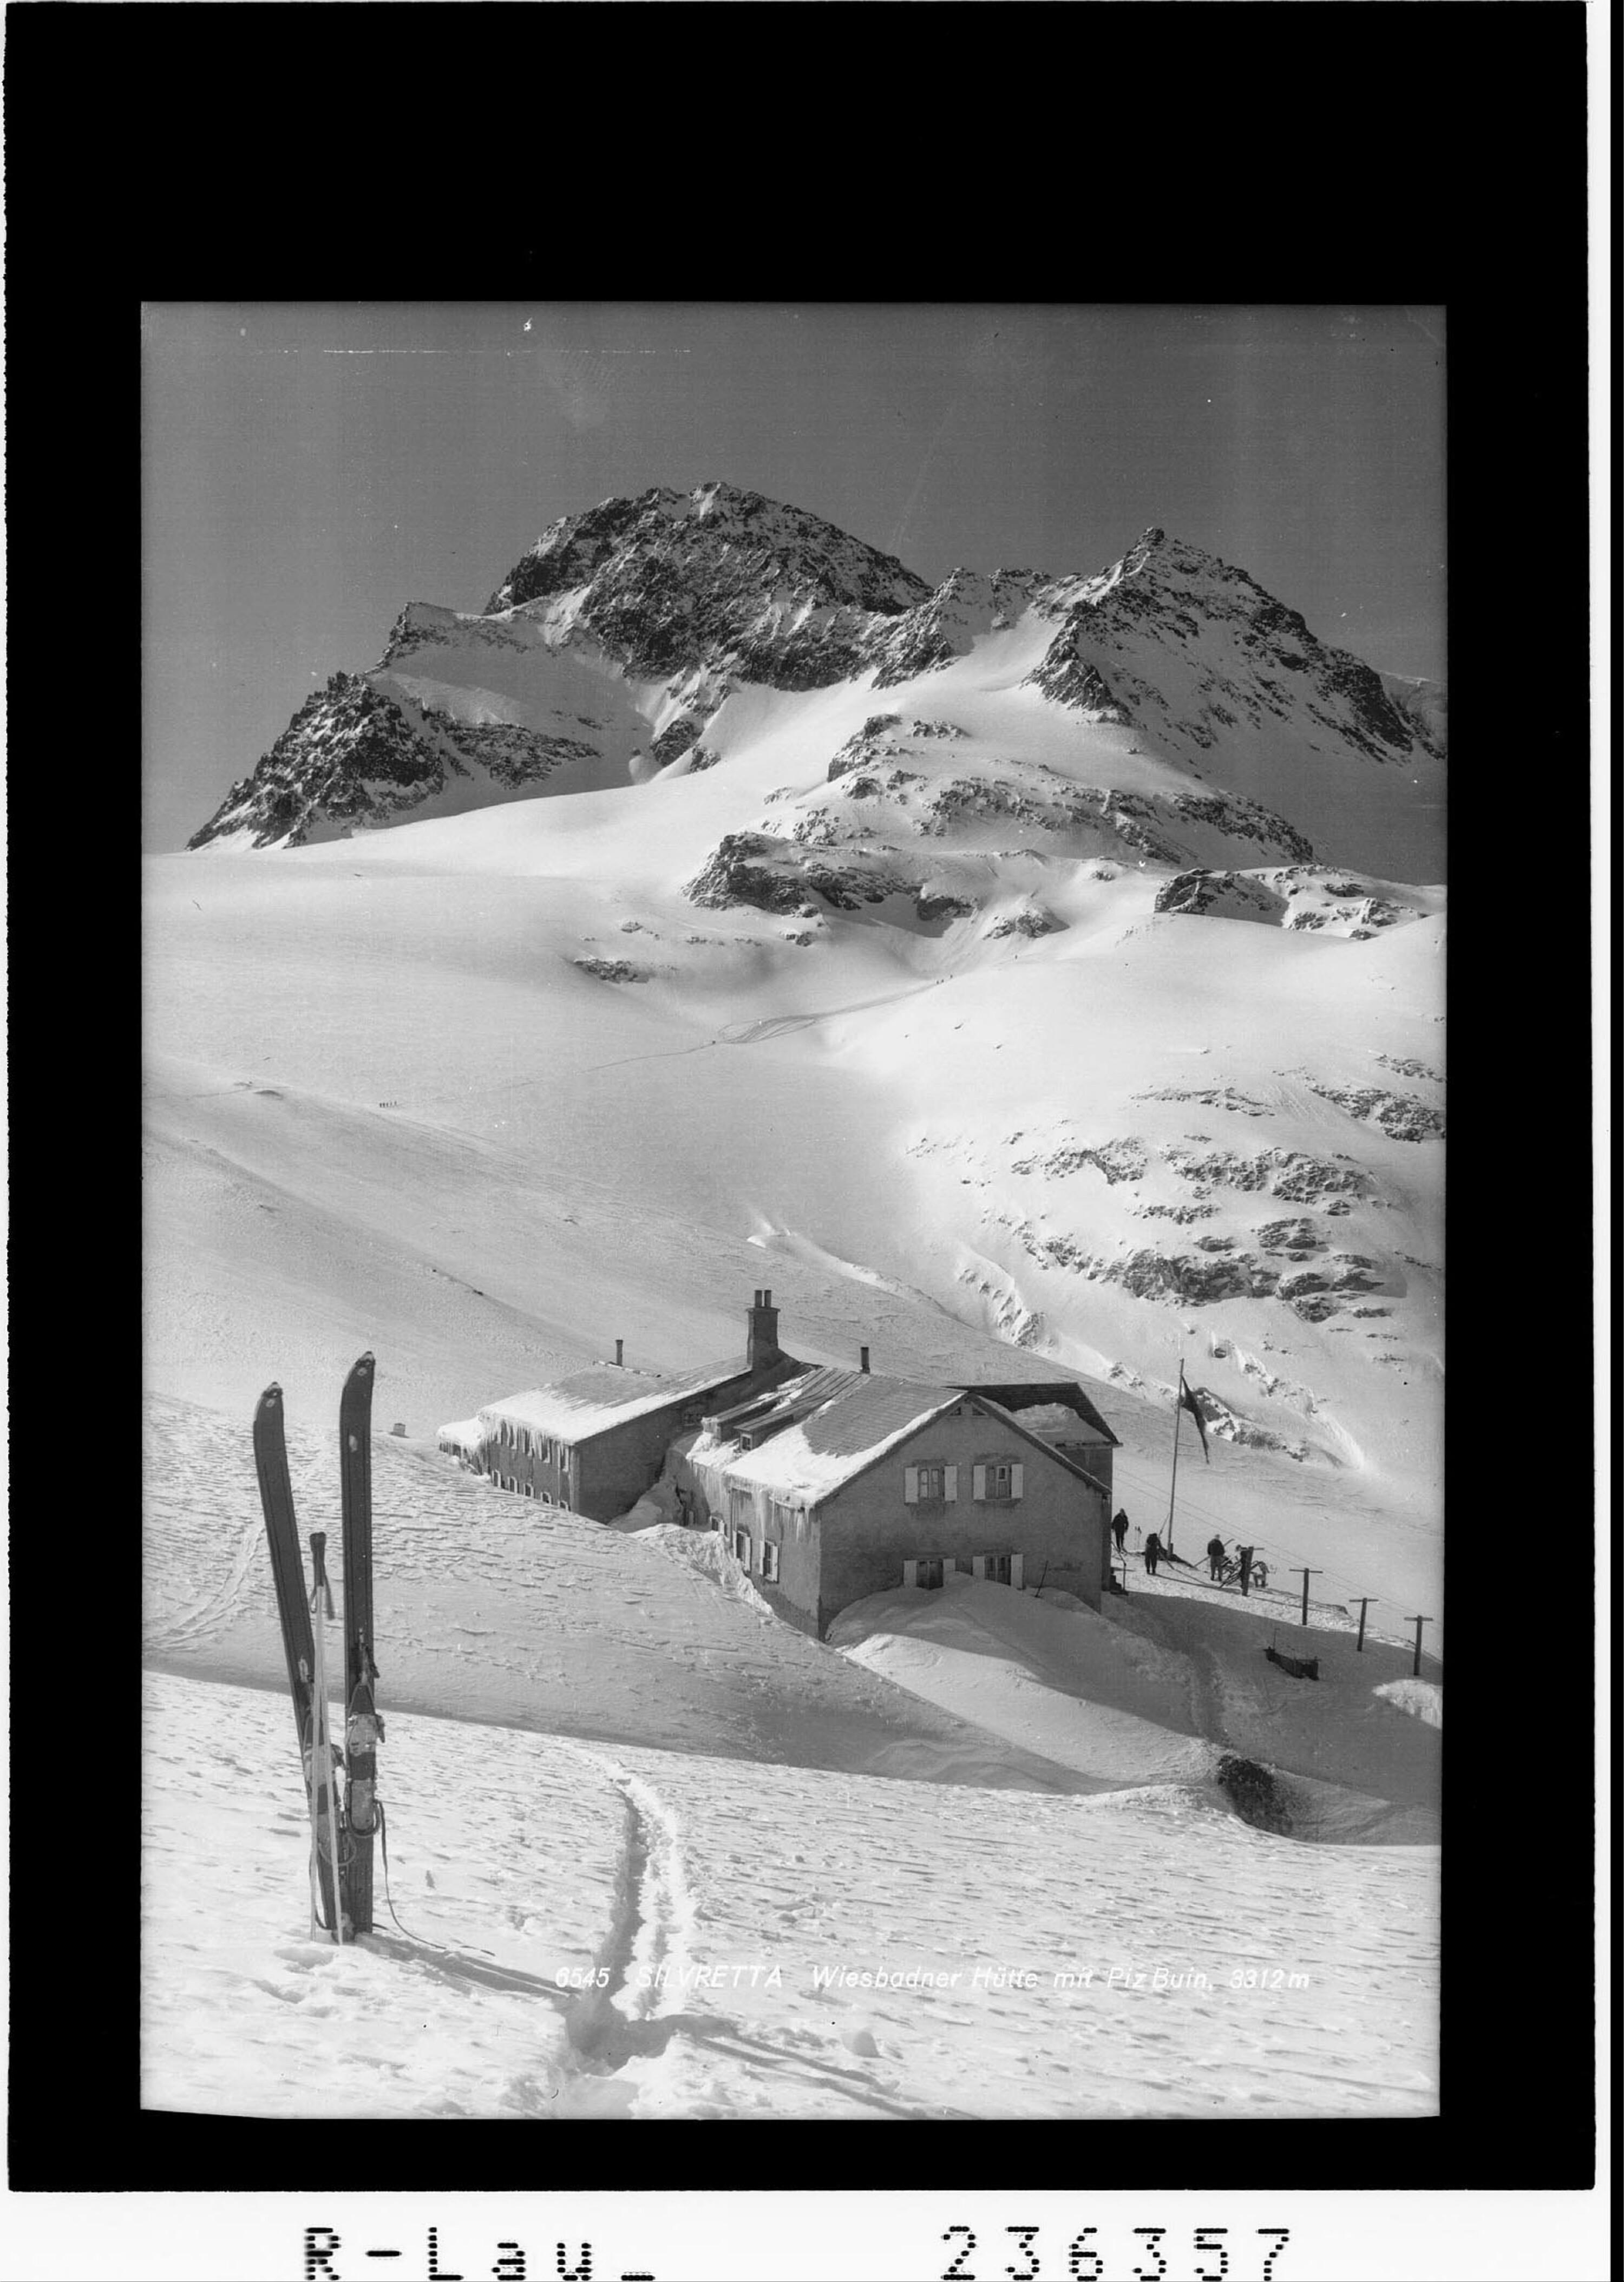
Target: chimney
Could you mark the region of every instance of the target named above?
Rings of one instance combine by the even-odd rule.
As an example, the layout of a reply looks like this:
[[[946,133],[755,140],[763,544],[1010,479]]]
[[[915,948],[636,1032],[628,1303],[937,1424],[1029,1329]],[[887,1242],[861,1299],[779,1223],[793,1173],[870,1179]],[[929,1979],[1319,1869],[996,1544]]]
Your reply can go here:
[[[866,1374],[870,1371],[870,1351],[868,1346],[865,1345],[859,1348],[860,1362],[859,1368],[861,1372]]]
[[[773,1306],[771,1290],[757,1290],[749,1318],[747,1356],[749,1368],[753,1371],[780,1360],[781,1352],[778,1343],[778,1310]]]
[[[623,1339],[617,1338],[615,1344],[615,1364],[618,1367],[623,1365],[623,1354],[624,1342]]]

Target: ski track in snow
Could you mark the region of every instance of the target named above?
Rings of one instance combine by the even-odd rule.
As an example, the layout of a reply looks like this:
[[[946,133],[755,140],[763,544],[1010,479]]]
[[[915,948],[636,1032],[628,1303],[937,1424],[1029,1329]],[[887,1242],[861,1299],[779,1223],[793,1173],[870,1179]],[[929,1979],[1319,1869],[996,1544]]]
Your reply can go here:
[[[149,1663],[144,1867],[144,2099],[153,2107],[259,2115],[672,2117],[1432,2113],[1435,2107],[1436,1849],[1306,1845],[1242,1825],[1199,1782],[1197,1761],[1222,1737],[1303,1767],[1292,1801],[1356,1836],[1357,1802],[1312,1780],[1340,1759],[1405,1776],[1389,1797],[1431,1797],[1438,1733],[1370,1692],[1407,1668],[1402,1652],[1316,1634],[1328,1684],[1302,1689],[1264,1671],[1237,1691],[1230,1633],[1258,1620],[1206,1595],[1137,1592],[1106,1621],[963,1581],[958,1595],[894,1595],[928,1628],[962,1609],[996,1624],[981,1653],[898,1665],[877,1631],[874,1662],[943,1698],[944,1711],[751,1609],[688,1558],[498,1493],[421,1449],[374,1439],[380,1626],[391,1914],[379,1866],[377,1930],[344,1953],[307,1937],[307,1817],[287,1718],[275,1603],[245,1430],[191,1405],[150,1403]],[[289,1455],[301,1528],[337,1525],[336,1436],[295,1427]],[[1015,1733],[1076,1753],[1076,1774],[998,1739],[1001,1640],[1043,1652],[1011,1681]],[[820,1971],[958,1971],[959,1986],[923,1991],[816,1984]],[[289,2061],[288,2015],[330,2022],[319,2100]],[[1205,1973],[1206,1989],[1100,1987],[1112,1969]],[[1232,1991],[1234,1971],[1307,1975],[1308,1990]],[[1079,1625],[1100,1706],[1072,1701]],[[975,1970],[1035,1969],[1044,1986],[974,1985]],[[1331,1682],[1368,1696],[1351,1729]],[[1093,1968],[1094,1986],[1053,1987],[1054,1972]],[[971,1727],[962,1673],[983,1675]]]
[[[308,1938],[304,1802],[281,1704],[269,1694],[148,1674],[144,1876],[144,2100],[146,2106],[254,2115],[713,2117],[1426,2114],[1435,2108],[1436,1854],[1433,1849],[1306,1849],[1243,1825],[1201,1794],[1163,1785],[1085,1798],[983,1792],[581,1743],[400,1714],[391,1719],[384,1756],[396,1926],[379,1891],[379,1931],[342,1949]],[[956,1985],[911,1990],[827,1983],[838,1972],[959,1974]],[[317,2095],[297,2023],[326,2023]],[[1306,1987],[1234,1988],[1245,1973],[1300,1975]],[[1092,1983],[1055,1987],[1053,1975],[1092,1970]],[[271,1769],[282,1770],[273,1813],[263,1804]]]

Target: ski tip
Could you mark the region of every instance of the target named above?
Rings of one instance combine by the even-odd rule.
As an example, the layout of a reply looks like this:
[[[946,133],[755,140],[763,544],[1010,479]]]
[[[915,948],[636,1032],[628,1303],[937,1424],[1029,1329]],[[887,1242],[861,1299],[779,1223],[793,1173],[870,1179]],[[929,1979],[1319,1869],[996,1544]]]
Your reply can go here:
[[[278,1382],[272,1382],[264,1390],[259,1399],[257,1412],[263,1413],[271,1409],[280,1408],[283,1398],[283,1392]]]
[[[368,1351],[358,1359],[352,1368],[350,1378],[354,1379],[358,1377],[371,1374],[375,1368],[375,1356],[371,1351]]]

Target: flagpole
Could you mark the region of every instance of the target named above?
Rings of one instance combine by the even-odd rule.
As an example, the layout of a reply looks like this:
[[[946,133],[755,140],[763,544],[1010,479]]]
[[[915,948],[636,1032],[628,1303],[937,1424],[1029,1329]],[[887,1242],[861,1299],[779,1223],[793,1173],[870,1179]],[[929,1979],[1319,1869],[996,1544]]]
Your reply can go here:
[[[1178,1440],[1182,1409],[1184,1406],[1184,1373],[1181,1355],[1179,1362],[1178,1385],[1175,1405],[1175,1431],[1169,1491],[1169,1502],[1166,1526],[1166,1548],[1170,1554],[1173,1548],[1172,1541],[1173,1520],[1178,1450]]]

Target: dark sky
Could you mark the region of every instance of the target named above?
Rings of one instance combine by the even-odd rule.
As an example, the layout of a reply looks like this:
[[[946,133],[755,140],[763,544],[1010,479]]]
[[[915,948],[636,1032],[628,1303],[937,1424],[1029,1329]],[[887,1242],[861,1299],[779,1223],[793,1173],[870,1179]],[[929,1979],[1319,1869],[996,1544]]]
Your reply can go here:
[[[1443,673],[1443,314],[1436,308],[650,304],[208,305],[148,305],[144,338],[144,846],[173,850],[198,827],[330,671],[375,663],[395,616],[411,600],[476,610],[549,521],[610,496],[722,479],[816,512],[937,580],[957,564],[1068,571],[1101,568],[1153,524],[1242,566],[1326,639],[1396,672]]]

